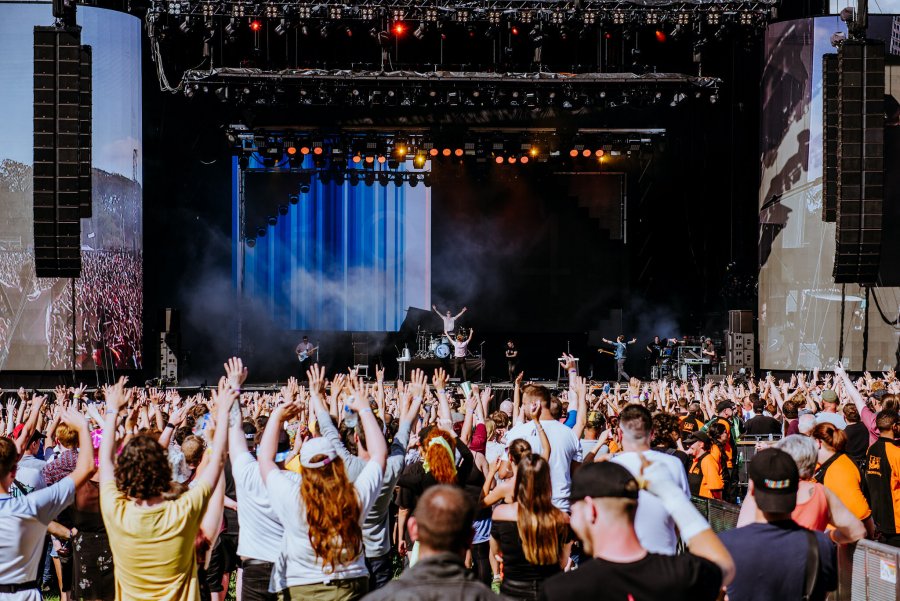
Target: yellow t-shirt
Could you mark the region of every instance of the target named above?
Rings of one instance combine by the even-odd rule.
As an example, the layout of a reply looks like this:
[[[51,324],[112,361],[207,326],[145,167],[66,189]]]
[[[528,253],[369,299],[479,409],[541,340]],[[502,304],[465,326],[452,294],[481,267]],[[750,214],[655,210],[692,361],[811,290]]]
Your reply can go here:
[[[114,560],[117,601],[200,601],[195,549],[195,541],[211,492],[207,484],[199,482],[179,499],[164,502],[152,507],[138,506],[118,490],[113,480],[101,483],[100,498],[101,512],[105,523]]]

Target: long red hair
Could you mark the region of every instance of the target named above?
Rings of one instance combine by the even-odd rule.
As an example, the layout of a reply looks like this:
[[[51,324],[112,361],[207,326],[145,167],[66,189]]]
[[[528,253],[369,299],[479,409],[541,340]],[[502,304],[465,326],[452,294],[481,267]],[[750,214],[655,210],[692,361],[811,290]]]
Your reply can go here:
[[[431,444],[437,438],[442,438],[449,445],[451,450],[455,451],[456,445],[456,439],[449,432],[433,427],[422,440],[422,456],[427,463],[429,472],[439,484],[457,484],[455,453],[447,451],[446,447],[438,443]]]
[[[337,456],[333,461],[319,468],[301,468],[302,478],[300,492],[308,523],[310,543],[317,557],[322,560],[326,573],[334,572],[337,565],[349,563],[359,556],[362,548],[361,508],[354,486],[349,480],[342,460]],[[315,456],[310,459],[314,462],[322,461],[325,456]]]

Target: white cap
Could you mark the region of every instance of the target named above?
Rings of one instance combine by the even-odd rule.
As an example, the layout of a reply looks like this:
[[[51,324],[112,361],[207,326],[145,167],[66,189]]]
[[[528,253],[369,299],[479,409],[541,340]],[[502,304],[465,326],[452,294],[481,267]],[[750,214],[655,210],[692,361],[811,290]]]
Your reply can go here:
[[[500,411],[505,413],[511,416],[513,411],[513,402],[509,400],[505,400],[500,404],[499,409]]]
[[[300,452],[300,463],[303,468],[318,468],[323,467],[333,461],[336,457],[336,453],[331,443],[326,438],[318,437],[306,441],[302,446]],[[324,455],[326,459],[316,462],[312,462],[312,458],[320,455]]]

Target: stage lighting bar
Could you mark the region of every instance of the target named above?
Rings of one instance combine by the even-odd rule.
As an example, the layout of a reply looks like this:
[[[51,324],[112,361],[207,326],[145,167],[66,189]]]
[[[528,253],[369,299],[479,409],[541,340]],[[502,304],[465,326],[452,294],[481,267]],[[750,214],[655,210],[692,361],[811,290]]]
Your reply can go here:
[[[563,0],[549,4],[544,0],[483,0],[476,5],[462,0],[437,0],[425,7],[415,0],[366,0],[362,2],[341,0],[323,0],[313,5],[285,0],[275,0],[256,4],[244,0],[152,0],[147,12],[148,20],[156,22],[160,16],[169,15],[179,17],[183,15],[231,18],[279,19],[292,13],[302,20],[313,18],[316,11],[334,21],[347,20],[373,21],[380,15],[391,15],[395,22],[414,14],[431,23],[455,21],[460,23],[481,22],[496,26],[504,20],[521,23],[542,22],[560,26],[579,14],[584,25],[611,24],[617,26],[654,26],[664,22],[685,26],[694,21],[715,25],[730,23],[746,27],[762,27],[775,16],[774,9],[779,0],[733,1],[717,1],[700,0],[676,2],[648,7],[643,0],[622,1],[602,0]]]

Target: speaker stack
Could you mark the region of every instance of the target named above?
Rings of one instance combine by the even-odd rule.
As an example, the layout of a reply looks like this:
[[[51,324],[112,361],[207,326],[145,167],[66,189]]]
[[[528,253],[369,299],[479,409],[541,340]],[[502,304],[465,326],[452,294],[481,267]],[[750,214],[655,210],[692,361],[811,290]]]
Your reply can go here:
[[[838,63],[838,54],[830,53],[823,56],[823,153],[823,221],[828,222],[836,222],[838,196],[838,90],[839,86]]]
[[[838,124],[837,131],[837,199],[835,215],[836,231],[836,249],[833,275],[836,283],[876,284],[881,258],[882,214],[884,195],[884,100],[885,82],[884,59],[885,47],[882,41],[852,39],[842,42],[837,55],[838,66],[837,105]]]
[[[90,214],[91,180],[90,166],[91,128],[91,59],[90,48],[81,46],[81,28],[76,26],[34,27],[34,165],[33,188],[34,241],[36,276],[41,277],[79,277],[81,270],[80,237],[80,218]]]

